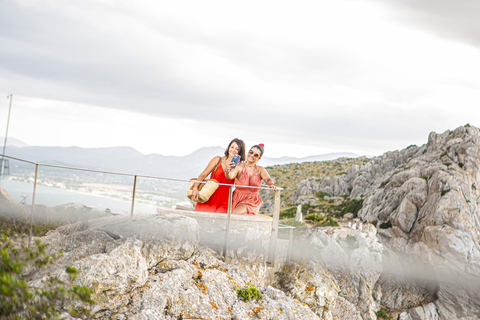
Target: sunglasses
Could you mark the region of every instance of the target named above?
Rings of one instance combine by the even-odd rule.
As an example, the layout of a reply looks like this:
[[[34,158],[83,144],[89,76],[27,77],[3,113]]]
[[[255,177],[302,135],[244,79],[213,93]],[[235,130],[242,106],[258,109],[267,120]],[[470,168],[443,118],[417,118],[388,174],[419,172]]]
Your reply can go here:
[[[261,155],[260,154],[256,153],[255,154],[253,150],[249,150],[249,154],[251,154],[256,158],[257,158]]]

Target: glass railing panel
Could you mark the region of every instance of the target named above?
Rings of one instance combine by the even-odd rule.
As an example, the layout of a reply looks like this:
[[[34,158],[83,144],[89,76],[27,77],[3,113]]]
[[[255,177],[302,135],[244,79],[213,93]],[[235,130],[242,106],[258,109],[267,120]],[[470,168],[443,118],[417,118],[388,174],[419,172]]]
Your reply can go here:
[[[152,206],[156,208],[192,210],[193,208],[191,201],[186,196],[188,182],[181,180],[163,178],[139,176],[137,182],[136,202],[135,207],[139,204],[144,204]],[[140,212],[139,210],[135,210],[135,212]]]
[[[0,183],[3,188],[2,196],[2,213],[7,215],[25,218],[26,217],[30,217],[30,207],[32,203],[33,195],[35,171],[35,164],[30,163],[13,159],[9,159],[5,158],[4,163],[5,167],[3,169]]]
[[[87,215],[89,219],[95,212],[100,215],[101,212],[109,214],[129,214],[133,187],[133,178],[129,176],[99,172],[94,172],[57,167],[53,167],[40,165],[38,170],[37,187],[35,202],[38,205],[44,205],[60,211],[63,207],[67,212],[69,207],[84,207],[86,212],[90,210],[93,212]]]

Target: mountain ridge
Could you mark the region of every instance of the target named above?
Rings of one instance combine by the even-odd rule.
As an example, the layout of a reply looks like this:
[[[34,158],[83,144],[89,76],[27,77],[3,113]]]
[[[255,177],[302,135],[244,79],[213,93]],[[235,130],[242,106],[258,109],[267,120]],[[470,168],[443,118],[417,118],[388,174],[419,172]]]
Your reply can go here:
[[[7,144],[5,155],[29,161],[46,164],[57,164],[82,168],[103,170],[168,177],[185,178],[196,177],[202,172],[213,157],[224,154],[224,148],[219,146],[203,147],[185,156],[167,156],[155,153],[145,155],[133,148],[128,146],[100,148],[64,147],[18,146]],[[343,157],[354,158],[360,155],[348,152],[341,153],[331,153],[320,155],[314,155],[302,158],[289,157],[273,158],[265,157],[260,160],[261,166],[281,165],[291,163],[331,160]]]

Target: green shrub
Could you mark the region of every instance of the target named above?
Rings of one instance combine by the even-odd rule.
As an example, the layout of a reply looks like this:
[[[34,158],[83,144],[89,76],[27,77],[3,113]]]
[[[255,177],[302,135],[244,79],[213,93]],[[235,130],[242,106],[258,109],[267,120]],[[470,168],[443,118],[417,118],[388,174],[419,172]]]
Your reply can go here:
[[[449,192],[451,190],[449,189],[445,189],[441,191],[441,196],[443,196]]]
[[[392,224],[390,220],[387,220],[389,221],[380,224],[379,227],[379,228],[384,229],[388,229],[392,227]]]
[[[260,292],[255,286],[251,285],[242,288],[237,290],[237,296],[240,297],[241,297],[246,301],[253,300],[251,299],[259,300],[263,297],[262,296]]]
[[[329,196],[331,196],[328,193],[319,191],[320,192],[316,192],[315,195],[316,197],[320,199],[324,199],[324,197]]]
[[[66,271],[71,279],[66,283],[54,277],[47,277],[40,287],[33,287],[28,284],[28,271],[48,265],[57,259],[56,255],[50,256],[45,252],[46,245],[37,240],[31,248],[13,245],[12,241],[5,235],[0,236],[0,309],[1,319],[54,319],[63,312],[69,312],[73,317],[89,316],[87,306],[94,303],[90,296],[91,292],[89,288],[72,284],[78,272],[74,267],[67,267]]]
[[[390,182],[389,178],[388,180],[382,181],[382,182],[379,187],[379,188],[383,188],[384,187]]]
[[[379,319],[385,320],[392,319],[394,318],[388,314],[385,310],[381,309],[379,310],[375,313],[378,320]]]
[[[326,217],[320,214],[316,213],[311,213],[313,214],[309,214],[305,217],[305,221],[306,220],[314,222],[320,222],[326,219]]]
[[[298,207],[294,206],[287,209],[281,211],[280,214],[280,219],[291,218],[295,217],[296,216],[296,212],[297,208]]]
[[[358,212],[362,209],[363,205],[363,199],[357,200],[353,199],[353,200],[344,201],[341,206],[343,206],[342,207],[341,211],[337,214],[336,213],[336,217],[342,217],[346,214],[349,213],[353,213],[354,217],[358,217]]]
[[[339,226],[337,221],[330,217],[322,215],[318,213],[314,213],[307,215],[304,219],[310,221],[313,223],[318,226],[325,226],[323,227],[330,226],[335,227]]]
[[[30,230],[30,223],[21,219],[10,217],[0,216],[0,233],[8,236],[12,235],[25,234],[29,234]],[[49,231],[58,227],[58,225],[46,223],[36,223],[32,225],[32,234],[36,236],[43,236]]]

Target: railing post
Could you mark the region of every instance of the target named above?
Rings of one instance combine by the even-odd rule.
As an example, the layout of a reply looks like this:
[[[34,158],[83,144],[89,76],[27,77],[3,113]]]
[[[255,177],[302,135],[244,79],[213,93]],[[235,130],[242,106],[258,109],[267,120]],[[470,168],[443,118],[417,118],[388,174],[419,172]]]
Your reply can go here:
[[[10,117],[12,102],[13,94],[10,94],[9,97],[10,97],[10,101],[8,114],[6,130],[5,138],[3,148],[2,158],[1,162],[0,173],[0,186],[3,177],[4,165],[5,160],[4,157],[7,144],[7,140],[9,127]]]
[[[286,265],[289,266],[291,261],[293,248],[293,228],[290,228],[289,233],[289,242],[287,252],[287,256]]]
[[[233,190],[233,186],[232,184],[229,188],[229,196],[228,203],[227,218],[226,227],[224,243],[223,250],[223,254],[224,258],[226,258],[227,246],[229,234],[230,224],[232,209],[232,198]]]
[[[134,178],[133,192],[132,196],[131,213],[130,215],[133,216],[134,212],[135,197],[136,193],[137,179],[137,175],[135,175]]]
[[[274,265],[276,250],[276,246],[278,235],[278,228],[280,213],[280,190],[275,190],[274,203],[273,217],[272,226],[272,230],[269,249],[267,263],[271,265],[271,266],[275,266]]]
[[[35,204],[36,190],[38,174],[38,164],[36,164],[35,167],[35,174],[34,185],[32,201],[31,213],[30,226],[28,241],[28,247],[30,247],[33,230],[33,224],[34,208]]]

